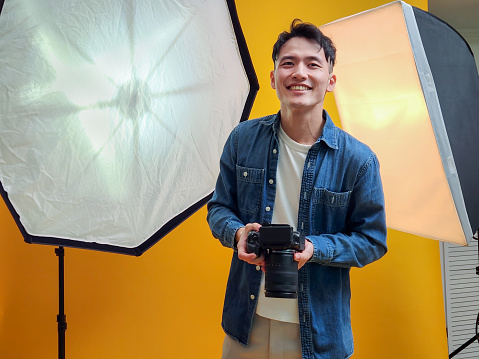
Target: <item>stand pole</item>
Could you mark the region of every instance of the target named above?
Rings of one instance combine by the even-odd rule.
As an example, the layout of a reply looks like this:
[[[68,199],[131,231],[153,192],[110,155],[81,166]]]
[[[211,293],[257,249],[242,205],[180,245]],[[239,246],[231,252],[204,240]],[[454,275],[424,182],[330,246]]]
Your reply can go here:
[[[67,328],[66,317],[64,310],[64,248],[60,246],[61,247],[56,248],[55,252],[59,259],[59,314],[57,315],[58,329],[58,359],[65,359],[65,333]]]

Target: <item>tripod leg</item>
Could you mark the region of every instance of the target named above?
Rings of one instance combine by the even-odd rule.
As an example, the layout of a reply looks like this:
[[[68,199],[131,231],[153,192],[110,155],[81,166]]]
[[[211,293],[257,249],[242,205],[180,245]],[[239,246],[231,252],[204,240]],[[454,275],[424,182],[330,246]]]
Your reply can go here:
[[[449,355],[449,358],[452,358],[467,347],[468,346],[473,343],[476,339],[479,339],[479,337],[476,335],[473,337],[465,343],[464,344]]]

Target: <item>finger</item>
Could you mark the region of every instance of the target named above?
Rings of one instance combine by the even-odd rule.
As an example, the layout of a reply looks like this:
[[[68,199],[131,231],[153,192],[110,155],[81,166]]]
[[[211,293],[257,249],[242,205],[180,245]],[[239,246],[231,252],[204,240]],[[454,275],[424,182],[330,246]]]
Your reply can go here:
[[[238,255],[238,258],[250,264],[262,267],[263,265],[264,267],[264,261],[260,256],[259,258],[257,257],[253,254],[247,254],[249,255],[242,256]]]
[[[304,251],[303,252],[299,252],[294,254],[294,260],[298,262],[298,269],[299,269],[306,264],[306,263],[310,258],[312,256]]]
[[[254,230],[255,231],[259,231],[261,227],[261,225],[257,223],[250,223],[246,225],[243,234],[245,234],[245,236],[247,236],[249,232]]]
[[[254,253],[248,253],[244,251],[240,252],[238,252],[238,258],[244,261],[251,262],[258,258],[256,256]]]
[[[298,252],[294,254],[294,260],[299,262],[305,259],[303,258],[305,257],[303,253],[304,252]]]

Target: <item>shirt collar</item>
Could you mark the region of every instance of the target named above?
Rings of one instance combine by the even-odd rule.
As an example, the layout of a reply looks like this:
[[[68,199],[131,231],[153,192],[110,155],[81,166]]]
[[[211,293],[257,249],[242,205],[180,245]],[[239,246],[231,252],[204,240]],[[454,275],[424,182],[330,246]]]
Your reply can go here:
[[[318,139],[316,143],[318,143],[322,141],[331,148],[334,149],[338,149],[338,133],[339,129],[338,128],[333,122],[326,110],[323,110],[323,115],[326,119],[326,121],[321,135]]]

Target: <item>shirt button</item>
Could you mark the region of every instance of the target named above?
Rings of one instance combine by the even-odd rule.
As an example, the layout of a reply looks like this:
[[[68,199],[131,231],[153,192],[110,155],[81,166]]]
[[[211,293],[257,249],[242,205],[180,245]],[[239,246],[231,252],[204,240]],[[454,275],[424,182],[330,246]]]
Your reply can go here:
[[[269,182],[269,184],[273,184],[274,183],[273,179],[270,179]]]
[[[260,266],[256,266],[256,270],[258,271],[262,268]]]
[[[243,174],[244,177],[247,177],[248,175],[249,174],[245,171]]]
[[[276,154],[277,153],[277,149],[273,149],[273,154]]]
[[[271,209],[268,205],[265,209],[268,213]]]
[[[250,299],[253,300],[255,299],[255,296],[254,295],[250,295]]]

